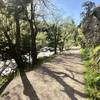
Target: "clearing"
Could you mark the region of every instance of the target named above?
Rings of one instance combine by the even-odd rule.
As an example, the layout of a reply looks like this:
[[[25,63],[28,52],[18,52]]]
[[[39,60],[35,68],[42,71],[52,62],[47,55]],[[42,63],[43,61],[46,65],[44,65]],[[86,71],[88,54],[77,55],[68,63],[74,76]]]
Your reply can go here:
[[[57,56],[50,61],[43,64],[41,66],[34,70],[26,73],[24,73],[24,75],[20,77],[20,75],[15,78],[12,81],[5,89],[1,96],[0,100],[86,100],[87,95],[86,94],[84,90],[84,67],[83,67],[79,52],[79,48],[72,48],[69,52],[62,54],[58,56]]]

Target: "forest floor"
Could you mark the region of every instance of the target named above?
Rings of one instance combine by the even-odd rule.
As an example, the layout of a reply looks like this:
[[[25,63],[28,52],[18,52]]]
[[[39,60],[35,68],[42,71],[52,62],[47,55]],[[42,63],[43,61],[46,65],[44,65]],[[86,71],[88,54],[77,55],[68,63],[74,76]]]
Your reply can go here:
[[[86,100],[87,96],[84,89],[85,86],[84,81],[84,69],[80,56],[79,48],[72,48],[71,50],[60,55],[55,57],[48,62],[44,63],[41,65],[36,69],[26,73],[26,72],[21,75],[21,74],[13,79],[11,83],[6,87],[4,91],[1,95],[0,100]]]

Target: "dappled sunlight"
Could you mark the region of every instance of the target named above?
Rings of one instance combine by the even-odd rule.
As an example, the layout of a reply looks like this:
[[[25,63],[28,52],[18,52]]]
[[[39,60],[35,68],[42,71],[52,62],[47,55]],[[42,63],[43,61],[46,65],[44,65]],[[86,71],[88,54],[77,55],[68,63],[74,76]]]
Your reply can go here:
[[[46,74],[55,79],[56,79],[57,82],[60,82],[58,83],[64,87],[64,90],[61,91],[64,91],[69,97],[70,98],[73,100],[78,100],[76,96],[75,98],[75,94],[78,94],[81,98],[85,98],[88,96],[84,93],[80,92],[79,91],[74,89],[74,87],[70,87],[72,86],[68,85],[68,81],[67,84],[62,77],[66,77],[67,78],[68,77],[74,80],[74,78],[72,78],[66,74],[62,72],[58,72],[52,71],[48,68],[46,67],[42,67],[42,70],[47,73],[44,74]],[[80,83],[79,81],[78,83]],[[59,75],[60,75],[60,76],[59,77]]]
[[[99,100],[100,98],[100,4],[100,0],[0,0],[0,100],[84,100],[88,99]]]
[[[25,73],[26,72],[20,73],[20,79],[21,80],[17,79],[17,83],[15,79],[10,85],[11,86],[11,84],[18,84],[19,85],[12,85],[13,87],[8,89],[8,90],[5,90],[3,94],[5,94],[9,91],[10,92],[6,95],[4,95],[4,97],[5,99],[8,95],[11,99],[14,91],[15,94],[16,94],[16,98],[22,98],[20,99],[24,100],[24,98],[28,98],[31,100],[86,100],[87,96],[87,95],[84,90],[84,76],[83,78],[84,73],[82,67],[82,66],[78,57],[71,56],[71,58],[69,58],[70,56],[66,55],[60,55],[55,57],[51,60],[47,62],[42,64],[37,66],[41,66],[36,69],[32,71]],[[76,61],[73,63],[70,61],[72,61]],[[17,91],[18,91],[20,92],[17,93]],[[21,91],[18,90],[22,89],[21,90]],[[16,93],[15,91],[13,90],[16,90]],[[76,62],[76,65],[75,63]],[[18,97],[17,96],[18,94]]]

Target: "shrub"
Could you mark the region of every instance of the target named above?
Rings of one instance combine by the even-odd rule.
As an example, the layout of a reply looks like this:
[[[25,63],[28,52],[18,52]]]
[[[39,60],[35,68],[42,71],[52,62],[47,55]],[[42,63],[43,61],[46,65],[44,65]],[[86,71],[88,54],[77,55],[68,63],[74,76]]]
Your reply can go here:
[[[89,53],[90,50],[89,49],[85,49],[81,48],[80,50],[81,56],[83,60],[88,60],[90,57],[90,51]]]
[[[80,52],[81,52],[81,56],[85,62],[84,65],[85,63],[86,69],[85,79],[86,85],[86,90],[88,93],[90,97],[90,100],[100,100],[100,46],[97,46],[99,47],[95,47],[93,50],[93,48],[85,49],[81,49]]]
[[[99,75],[96,71],[89,67],[87,67],[86,72],[85,78],[86,86],[86,91],[88,92],[91,99],[92,100],[99,100],[100,98],[100,73]]]

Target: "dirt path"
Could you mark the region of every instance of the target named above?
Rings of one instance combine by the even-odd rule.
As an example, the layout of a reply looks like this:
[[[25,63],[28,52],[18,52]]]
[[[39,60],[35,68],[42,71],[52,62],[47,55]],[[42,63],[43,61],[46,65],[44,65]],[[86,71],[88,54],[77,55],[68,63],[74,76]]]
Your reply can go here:
[[[22,73],[25,75],[21,77],[20,76],[16,77],[7,87],[3,93],[1,98],[0,100],[86,100],[86,95],[84,91],[84,74],[83,70],[84,70],[82,65],[80,57],[79,50],[78,48],[74,48],[69,52],[71,53],[63,54],[61,55],[56,57],[49,62],[43,64],[37,69],[33,71],[31,71],[25,74],[26,73]]]

